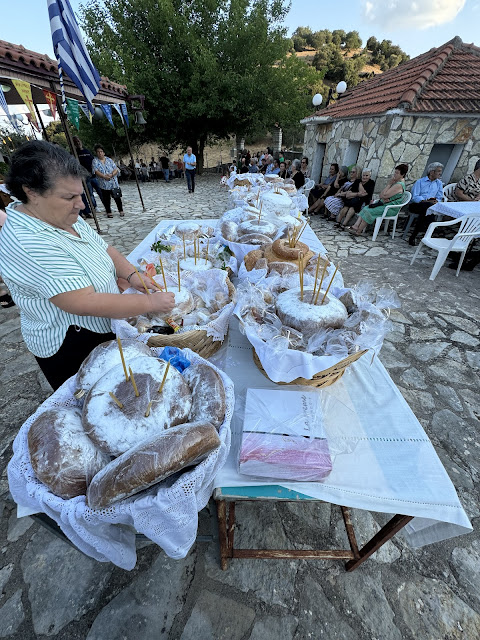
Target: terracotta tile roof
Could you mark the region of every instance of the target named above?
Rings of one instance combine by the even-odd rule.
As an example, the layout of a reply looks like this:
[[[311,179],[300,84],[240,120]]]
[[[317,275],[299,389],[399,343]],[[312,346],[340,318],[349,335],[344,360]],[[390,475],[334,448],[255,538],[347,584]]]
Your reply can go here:
[[[440,47],[434,48],[380,75],[360,83],[334,103],[316,112],[314,116],[341,118],[379,114],[397,108],[413,113],[437,112],[450,113],[469,113],[480,112],[480,49],[472,44],[465,44],[457,37]]]
[[[21,72],[41,76],[52,76],[58,80],[57,62],[45,54],[40,54],[36,52],[26,49],[21,45],[17,45],[1,40],[0,41],[0,77],[2,74],[2,69],[8,67],[9,70],[17,70]],[[121,85],[111,81],[107,77],[101,76],[101,90],[118,95],[118,97],[125,97],[128,93],[125,85]]]

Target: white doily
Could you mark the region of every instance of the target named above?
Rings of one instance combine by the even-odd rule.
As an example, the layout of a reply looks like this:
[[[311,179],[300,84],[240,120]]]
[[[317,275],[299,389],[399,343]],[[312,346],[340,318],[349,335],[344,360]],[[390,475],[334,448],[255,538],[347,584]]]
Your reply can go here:
[[[51,408],[62,406],[81,406],[82,402],[75,399],[73,394],[77,387],[75,375],[50,396],[22,426],[13,443],[13,456],[8,466],[8,478],[10,491],[17,504],[34,512],[44,512],[57,523],[66,536],[84,553],[101,562],[111,562],[126,570],[134,569],[136,562],[135,532],[142,533],[162,548],[169,557],[176,559],[185,557],[196,539],[198,523],[198,512],[206,506],[212,492],[213,480],[225,461],[230,447],[231,438],[230,423],[234,408],[234,385],[228,376],[192,351],[186,348],[182,353],[193,363],[203,363],[215,369],[222,379],[226,396],[226,412],[224,421],[219,430],[221,445],[197,466],[171,479],[171,487],[165,482],[106,509],[92,510],[86,504],[85,496],[65,500],[54,495],[35,476],[30,460],[27,438],[28,431],[33,421],[42,413]],[[162,348],[151,350],[158,356]]]

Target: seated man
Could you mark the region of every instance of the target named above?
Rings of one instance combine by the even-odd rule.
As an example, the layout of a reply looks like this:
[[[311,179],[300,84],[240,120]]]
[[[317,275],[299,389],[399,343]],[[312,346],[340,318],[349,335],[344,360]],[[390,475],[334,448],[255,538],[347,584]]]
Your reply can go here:
[[[440,179],[443,171],[443,165],[437,161],[428,165],[427,170],[427,175],[416,181],[411,191],[412,195],[411,202],[409,206],[410,213],[418,214],[418,218],[414,229],[409,238],[409,244],[415,246],[418,233],[427,229],[431,221],[429,217],[428,210],[432,205],[443,199],[443,185]]]
[[[455,201],[480,201],[480,159],[475,163],[474,171],[463,178],[457,183],[455,190]]]
[[[271,174],[278,175],[280,174],[280,163],[278,159],[275,159],[273,163],[274,166],[273,169],[271,169],[269,173]]]

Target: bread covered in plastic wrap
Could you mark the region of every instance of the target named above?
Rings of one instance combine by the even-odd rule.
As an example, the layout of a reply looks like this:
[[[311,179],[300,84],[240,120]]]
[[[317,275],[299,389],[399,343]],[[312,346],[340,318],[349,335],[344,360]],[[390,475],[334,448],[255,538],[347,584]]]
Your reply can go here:
[[[136,445],[102,469],[93,479],[88,487],[87,504],[94,509],[104,508],[118,501],[129,497],[161,481],[175,473],[200,462],[212,451],[220,446],[220,439],[214,426],[207,422],[195,422],[177,426],[153,436]]]
[[[61,407],[50,409],[41,414],[32,424],[28,433],[28,445],[32,467],[38,479],[42,482],[56,495],[64,499],[68,499],[85,494],[88,484],[98,471],[110,462],[110,457],[101,451],[86,435],[82,426],[81,417],[81,410],[75,407]]]
[[[217,372],[211,367],[205,364],[192,364],[182,373],[189,386],[192,394],[192,406],[189,417],[192,422],[201,421],[208,421],[218,428],[224,422],[226,407],[225,390],[221,379]]]

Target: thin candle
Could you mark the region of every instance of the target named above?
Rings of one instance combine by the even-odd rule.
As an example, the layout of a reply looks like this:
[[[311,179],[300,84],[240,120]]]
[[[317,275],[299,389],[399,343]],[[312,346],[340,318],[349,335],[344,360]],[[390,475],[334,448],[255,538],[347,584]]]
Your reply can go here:
[[[184,255],[184,259],[186,259],[186,251],[185,238],[185,234],[183,234],[183,245]]]
[[[140,396],[134,377],[131,367],[129,367],[129,370],[130,378],[133,388],[134,388],[135,396],[138,397]]]
[[[119,348],[121,359],[121,360],[123,367],[126,381],[128,382],[129,377],[128,376],[123,350],[121,342],[120,337],[117,337],[117,343]]]
[[[148,295],[151,295],[150,292],[147,287],[144,280],[143,279],[136,267],[134,266],[135,271],[137,274],[145,290]]]
[[[325,293],[320,306],[324,304],[323,303],[333,282],[333,281],[338,269],[338,264],[337,266],[331,280]]]
[[[305,224],[298,235],[297,234],[296,241],[297,243],[299,239],[306,227],[308,223],[309,222],[305,222]]]
[[[144,413],[145,417],[149,417],[151,408],[152,406],[152,401],[150,401],[147,406],[146,412]]]
[[[123,405],[124,406],[112,392],[109,392],[110,397],[111,397],[120,409],[123,409]]]
[[[148,275],[148,277],[152,283],[153,283],[157,290],[163,291],[160,285],[156,282],[152,276]]]
[[[209,244],[209,237],[207,240],[207,244],[205,260],[205,264],[209,263],[208,262],[208,258]]]
[[[161,393],[165,384],[168,373],[170,366],[170,361],[168,361],[164,375],[160,386],[158,390],[158,393]]]
[[[177,264],[178,282],[178,290],[180,293],[181,289],[181,285],[180,272],[180,262],[181,261],[177,260]]]
[[[326,259],[325,262],[322,274],[321,279],[316,296],[314,304],[316,305],[318,301],[319,294],[321,290],[321,285],[322,287],[324,277],[327,269],[328,263],[328,262]]]
[[[197,249],[196,238],[194,238],[194,262],[196,266],[197,258]]]
[[[300,283],[301,301],[303,301],[303,274],[304,276],[303,267],[303,253],[301,252],[300,251],[298,260],[299,262],[299,279]]]
[[[311,302],[313,302],[315,295],[318,279],[319,270],[320,262],[320,257],[318,254],[317,260],[316,271],[315,275],[314,288],[313,290]]]
[[[160,263],[161,271],[164,283],[165,292],[167,292],[168,291],[165,274],[162,261],[160,257]]]

